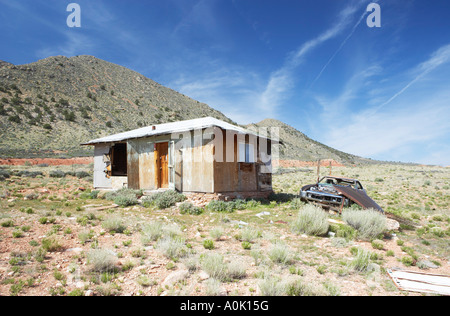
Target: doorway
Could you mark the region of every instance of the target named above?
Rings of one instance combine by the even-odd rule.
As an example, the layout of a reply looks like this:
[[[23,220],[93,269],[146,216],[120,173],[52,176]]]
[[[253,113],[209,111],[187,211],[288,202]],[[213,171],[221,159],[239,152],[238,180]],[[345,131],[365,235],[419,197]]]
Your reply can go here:
[[[168,141],[163,143],[155,143],[155,164],[156,186],[158,188],[169,188],[168,165],[168,157],[169,145]]]

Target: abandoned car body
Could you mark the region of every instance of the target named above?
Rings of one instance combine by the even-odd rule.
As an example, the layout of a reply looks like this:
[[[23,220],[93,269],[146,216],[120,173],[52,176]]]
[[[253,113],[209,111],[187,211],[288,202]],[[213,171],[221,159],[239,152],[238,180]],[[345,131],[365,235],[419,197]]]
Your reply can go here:
[[[273,140],[242,128],[214,118],[208,117],[198,119],[160,124],[93,140],[82,145],[94,145],[94,189],[115,190],[125,187],[147,191],[162,189],[170,189],[185,193],[225,194],[230,197],[266,197],[272,192],[272,148]]]
[[[317,203],[327,207],[341,210],[345,207],[348,207],[355,203],[362,207],[364,209],[372,208],[382,213],[384,213],[383,209],[367,195],[366,191],[358,180],[339,177],[325,176],[315,184],[303,186],[300,192],[300,198],[305,201]]]

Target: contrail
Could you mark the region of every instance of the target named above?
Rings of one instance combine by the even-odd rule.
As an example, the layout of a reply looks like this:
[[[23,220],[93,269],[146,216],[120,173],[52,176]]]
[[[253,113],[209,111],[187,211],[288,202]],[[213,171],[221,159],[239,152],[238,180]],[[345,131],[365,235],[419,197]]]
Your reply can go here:
[[[344,40],[339,47],[324,66],[316,77],[311,84],[310,89],[321,76],[325,70],[335,57],[341,50],[347,42],[352,36],[356,30],[357,28],[368,13],[369,12],[364,12],[359,19],[352,29],[350,33]],[[379,1],[374,1],[377,2]]]

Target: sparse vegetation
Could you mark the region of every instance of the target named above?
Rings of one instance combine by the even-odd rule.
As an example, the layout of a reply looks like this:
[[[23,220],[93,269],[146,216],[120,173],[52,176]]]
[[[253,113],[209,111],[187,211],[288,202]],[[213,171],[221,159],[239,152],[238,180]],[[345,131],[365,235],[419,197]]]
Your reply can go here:
[[[0,281],[0,295],[96,295],[128,295],[132,292],[142,295],[288,295],[296,296],[322,295],[421,295],[397,291],[384,271],[393,267],[402,266],[409,269],[427,269],[432,273],[448,273],[449,218],[447,197],[450,185],[448,169],[433,167],[386,166],[384,171],[371,166],[333,169],[339,174],[359,175],[368,192],[385,210],[405,219],[401,230],[393,232],[378,228],[377,220],[359,220],[371,214],[366,210],[345,209],[341,216],[318,208],[314,214],[324,217],[316,222],[330,225],[319,234],[299,230],[299,217],[303,210],[312,206],[283,194],[273,195],[270,201],[257,200],[225,202],[223,211],[192,212],[196,201],[167,198],[172,206],[160,208],[150,202],[118,207],[114,205],[115,197],[128,191],[104,193],[92,190],[92,166],[55,166],[30,164],[26,166],[2,166],[0,172],[5,175],[0,183],[0,239],[10,250],[0,254],[0,261],[6,270],[5,278]],[[302,183],[310,183],[315,174],[301,171],[297,177],[285,174],[274,175],[274,187],[295,192]],[[346,211],[358,211],[358,220],[344,221]],[[180,282],[169,283],[171,274],[183,276]],[[129,191],[137,200],[143,196],[141,191]],[[51,177],[49,172],[58,170],[61,177]],[[432,185],[422,186],[427,179]],[[403,185],[409,190],[396,190]],[[316,219],[308,226],[315,227]]]

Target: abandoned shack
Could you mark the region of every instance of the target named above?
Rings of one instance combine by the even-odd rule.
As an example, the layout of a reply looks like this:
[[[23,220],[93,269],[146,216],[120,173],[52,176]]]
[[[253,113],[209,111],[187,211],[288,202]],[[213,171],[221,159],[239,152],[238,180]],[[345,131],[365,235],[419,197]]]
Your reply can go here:
[[[232,198],[267,197],[272,191],[272,146],[276,141],[256,133],[211,117],[155,125],[96,139],[81,145],[94,145],[94,188],[102,190],[114,190],[125,187],[147,191],[162,189],[171,189],[186,193],[208,193]]]

